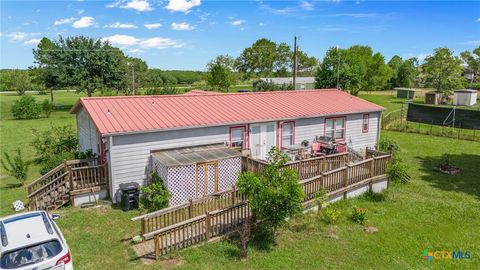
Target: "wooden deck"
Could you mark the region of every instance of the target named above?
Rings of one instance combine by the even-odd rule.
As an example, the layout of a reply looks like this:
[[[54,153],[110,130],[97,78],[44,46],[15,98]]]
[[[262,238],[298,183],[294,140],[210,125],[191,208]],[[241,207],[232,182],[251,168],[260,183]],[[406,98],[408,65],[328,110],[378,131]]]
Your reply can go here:
[[[139,258],[146,261],[155,259],[172,251],[200,244],[236,231],[246,218],[251,218],[251,212],[246,199],[239,200],[234,189],[234,193],[225,193],[230,195],[226,201],[231,203],[221,208],[193,215],[191,203],[189,208],[175,206],[132,219],[142,221],[142,236],[146,241],[136,245],[133,247]],[[314,202],[316,194],[322,189],[326,189],[330,197],[342,195],[345,199],[349,191],[365,185],[371,186],[374,182],[386,180],[386,167],[391,157],[390,155],[378,155],[362,161],[325,172],[321,172],[313,177],[299,181],[304,193],[303,205],[306,206]],[[204,202],[210,199],[206,197]],[[178,219],[172,217],[183,217]]]

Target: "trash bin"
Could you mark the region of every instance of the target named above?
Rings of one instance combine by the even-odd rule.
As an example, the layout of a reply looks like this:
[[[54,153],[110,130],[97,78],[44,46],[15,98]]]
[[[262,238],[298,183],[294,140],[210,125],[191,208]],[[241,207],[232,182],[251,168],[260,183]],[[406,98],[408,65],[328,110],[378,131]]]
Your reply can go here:
[[[124,183],[119,185],[121,192],[121,207],[123,211],[127,211],[131,210],[136,209],[139,207],[139,184],[134,182],[130,182],[132,183]]]

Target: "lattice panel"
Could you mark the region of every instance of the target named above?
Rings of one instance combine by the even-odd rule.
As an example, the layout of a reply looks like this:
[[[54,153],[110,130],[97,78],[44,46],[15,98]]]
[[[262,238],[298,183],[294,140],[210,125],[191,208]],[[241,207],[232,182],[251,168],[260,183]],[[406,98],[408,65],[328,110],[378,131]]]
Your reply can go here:
[[[218,182],[219,187],[219,191],[225,190],[231,188],[236,182],[241,172],[241,157],[236,157],[238,158],[233,158],[220,160],[218,161],[219,171],[219,184]]]
[[[168,184],[168,178],[167,167],[162,163],[156,159],[154,158],[152,158],[152,163],[153,167],[160,177],[164,182],[166,188],[169,189]]]
[[[195,165],[172,167],[168,168],[156,159],[153,159],[153,167],[162,179],[164,179],[166,187],[172,195],[169,202],[170,206],[176,205],[188,201],[188,199],[200,198],[205,196],[204,185],[204,166],[198,166],[198,197],[196,197],[195,190]],[[235,158],[220,160],[218,162],[218,187],[219,191],[225,190],[231,188],[236,182],[238,177],[241,172],[241,158]],[[208,165],[208,194],[214,193],[215,183],[215,169],[214,165]]]
[[[184,166],[172,167],[168,168],[168,180],[167,180],[169,188],[168,189],[172,195],[169,202],[170,206],[182,203],[188,201],[188,199],[195,198],[195,165]],[[203,191],[203,186],[199,185],[199,190],[201,187]]]

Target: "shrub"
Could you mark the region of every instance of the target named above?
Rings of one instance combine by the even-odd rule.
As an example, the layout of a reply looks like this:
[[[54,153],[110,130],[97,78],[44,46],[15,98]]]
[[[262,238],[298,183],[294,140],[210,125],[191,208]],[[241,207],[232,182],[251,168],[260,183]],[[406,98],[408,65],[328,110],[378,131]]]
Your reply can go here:
[[[408,174],[409,169],[408,165],[404,163],[399,159],[394,157],[392,160],[388,165],[386,169],[386,173],[388,176],[389,180],[396,182],[408,183],[411,179],[409,173]]]
[[[394,152],[400,149],[396,141],[387,138],[383,138],[385,139],[380,140],[379,145],[379,151],[388,152]]]
[[[21,184],[24,185],[23,184],[27,178],[29,166],[29,162],[25,161],[19,148],[16,149],[16,154],[12,159],[8,153],[6,151],[4,154],[4,159],[0,160],[2,166],[6,173],[11,176],[20,181]]]
[[[76,153],[75,157],[78,159],[95,159],[99,156],[95,153],[93,153],[92,149],[88,149],[88,150],[84,152],[80,152]]]
[[[163,181],[157,173],[158,172],[152,172],[150,175],[150,184],[147,186],[141,187],[141,191],[145,194],[141,199],[142,207],[150,211],[155,211],[167,207],[171,195],[166,189]]]
[[[18,100],[14,101],[13,105],[12,106],[11,111],[15,119],[34,119],[39,118],[40,113],[41,109],[40,105],[36,102],[34,97],[30,95],[22,95]]]
[[[46,117],[49,118],[54,109],[54,107],[52,103],[50,103],[46,98],[42,103],[42,110]]]
[[[274,235],[277,228],[286,224],[286,218],[291,217],[301,211],[302,207],[301,202],[304,196],[301,188],[298,182],[298,177],[295,171],[288,169],[279,170],[287,161],[285,154],[273,147],[268,154],[270,163],[266,165],[260,176],[256,175],[251,172],[246,172],[241,174],[238,180],[237,185],[240,192],[246,195],[249,200],[249,204],[254,214],[255,218],[262,221],[260,225],[266,231]]]
[[[355,207],[352,212],[352,219],[354,222],[364,225],[367,220],[366,214],[367,214],[368,209],[364,208],[361,208]]]
[[[318,208],[318,209],[319,214],[321,210],[326,204],[326,202],[328,198],[327,190],[326,189],[322,187],[318,192],[315,197],[315,200],[317,204]]]
[[[41,173],[47,172],[61,163],[65,159],[74,159],[77,153],[77,135],[73,127],[69,125],[60,126],[52,125],[49,129],[43,130],[32,130],[33,136],[32,145],[35,151],[35,161],[41,165]]]
[[[323,214],[324,220],[329,224],[335,224],[338,220],[339,216],[340,218],[341,213],[339,210],[333,207],[328,207],[322,212]]]
[[[75,155],[76,154],[67,152],[68,153],[62,153],[55,155],[52,156],[46,160],[39,162],[40,166],[40,174],[42,174],[42,175],[47,173],[51,170],[64,162],[64,160],[70,160],[75,159]]]

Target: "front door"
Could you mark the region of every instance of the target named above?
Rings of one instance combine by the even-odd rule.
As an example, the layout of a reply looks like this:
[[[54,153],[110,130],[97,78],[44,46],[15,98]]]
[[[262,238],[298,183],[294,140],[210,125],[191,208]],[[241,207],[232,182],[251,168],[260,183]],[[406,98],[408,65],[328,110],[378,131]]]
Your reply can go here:
[[[251,146],[250,144],[251,153],[252,157],[256,159],[261,159],[266,160],[268,153],[272,147],[276,146],[276,123],[263,123],[261,124],[254,124],[250,125],[250,138]]]

